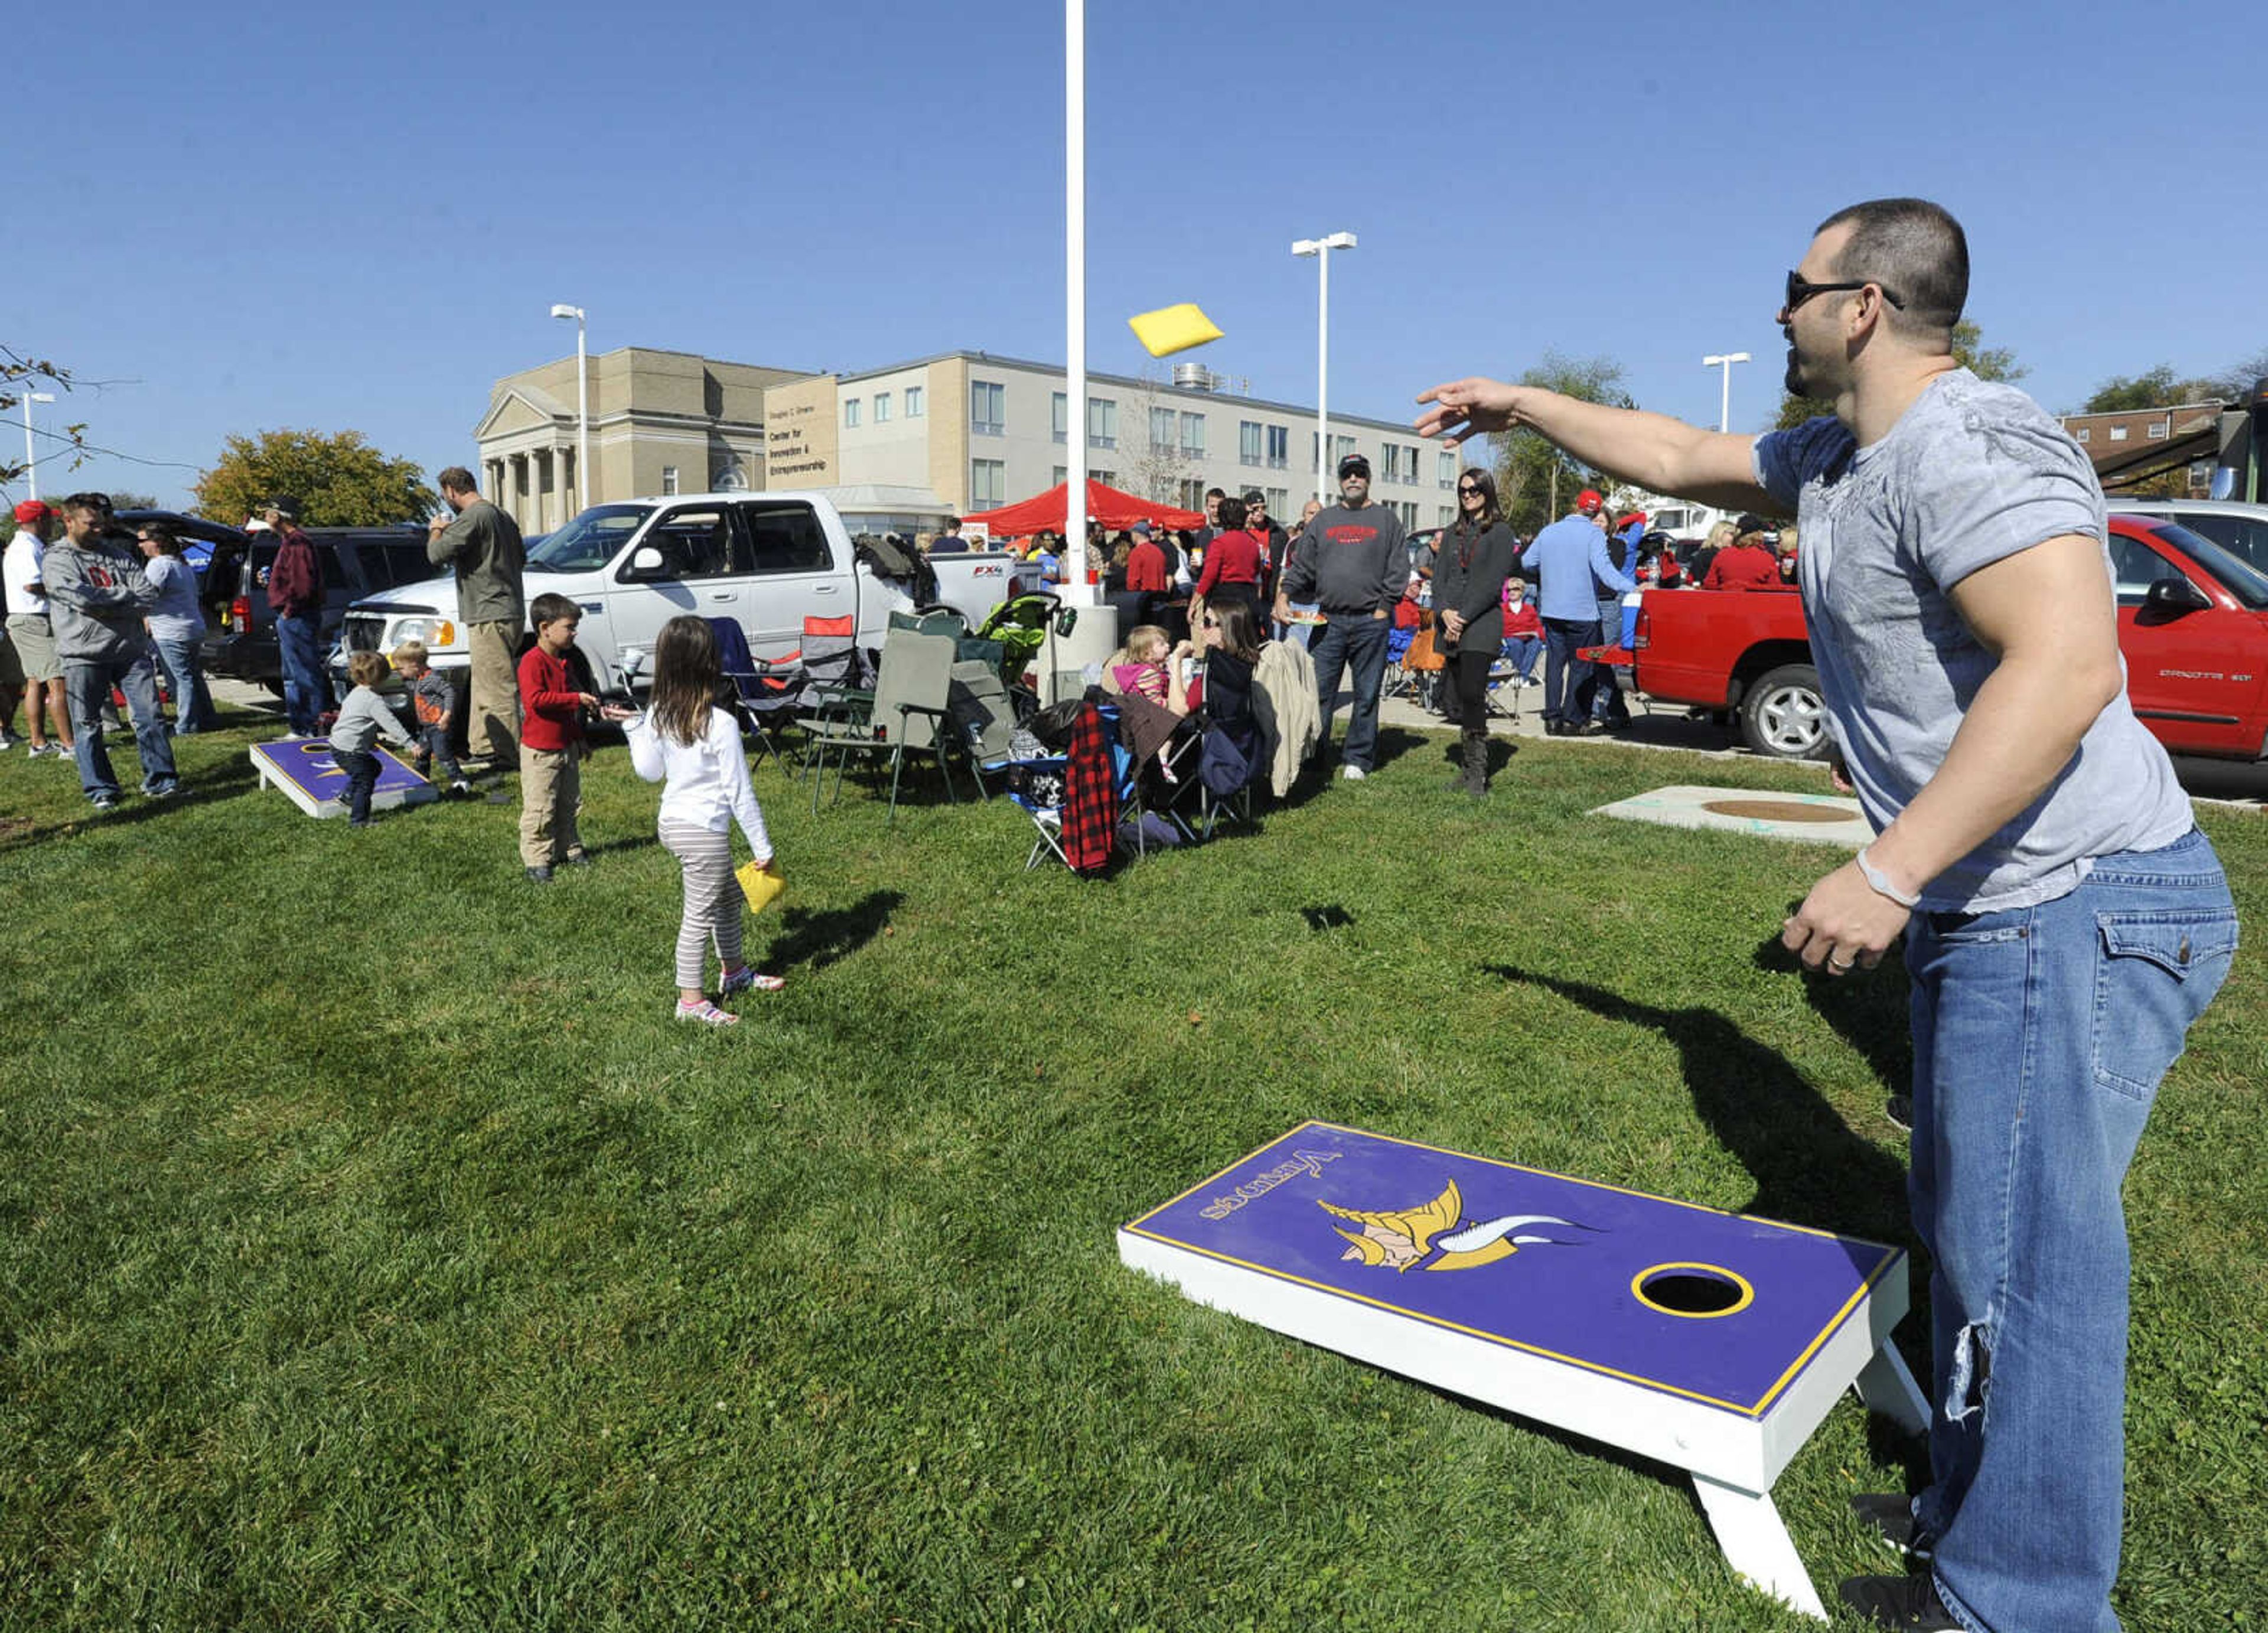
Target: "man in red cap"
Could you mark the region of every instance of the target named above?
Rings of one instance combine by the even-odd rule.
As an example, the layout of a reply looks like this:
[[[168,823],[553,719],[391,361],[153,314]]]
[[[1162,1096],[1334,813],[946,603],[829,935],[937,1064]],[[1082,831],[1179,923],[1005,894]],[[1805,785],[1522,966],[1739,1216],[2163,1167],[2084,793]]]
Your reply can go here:
[[[4,580],[7,636],[21,674],[30,754],[33,757],[61,757],[75,754],[75,746],[41,574],[46,545],[55,533],[54,511],[44,503],[29,499],[14,506],[17,530],[6,548],[0,578]],[[52,720],[55,741],[50,741],[43,724],[43,713]]]

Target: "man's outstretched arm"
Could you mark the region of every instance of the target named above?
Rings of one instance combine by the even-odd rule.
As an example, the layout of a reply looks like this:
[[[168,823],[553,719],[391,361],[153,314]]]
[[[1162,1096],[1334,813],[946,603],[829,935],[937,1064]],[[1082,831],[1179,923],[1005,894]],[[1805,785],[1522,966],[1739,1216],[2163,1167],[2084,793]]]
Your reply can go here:
[[[1705,431],[1665,416],[1597,405],[1537,388],[1474,377],[1434,386],[1417,400],[1432,406],[1414,422],[1419,432],[1454,445],[1476,434],[1528,426],[1577,459],[1657,493],[1678,496],[1727,509],[1769,509],[1773,503],[1753,477],[1754,438]]]

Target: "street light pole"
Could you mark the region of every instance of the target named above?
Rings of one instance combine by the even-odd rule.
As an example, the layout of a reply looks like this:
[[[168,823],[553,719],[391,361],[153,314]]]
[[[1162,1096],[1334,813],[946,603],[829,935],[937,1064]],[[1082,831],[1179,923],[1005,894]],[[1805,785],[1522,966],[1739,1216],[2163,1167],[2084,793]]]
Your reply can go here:
[[[1337,232],[1319,239],[1295,240],[1291,250],[1297,256],[1314,256],[1319,261],[1318,386],[1316,474],[1316,497],[1320,503],[1329,504],[1330,446],[1328,428],[1328,359],[1329,252],[1333,249],[1351,249],[1357,246],[1357,236],[1351,232]]]
[[[1729,430],[1729,387],[1731,365],[1751,361],[1750,355],[1744,352],[1736,353],[1708,356],[1702,360],[1705,367],[1720,367],[1722,375],[1719,430],[1722,434]]]
[[[30,499],[36,500],[38,497],[36,467],[37,457],[34,441],[33,403],[53,403],[55,400],[54,394],[26,390],[22,395],[22,401],[26,453],[26,468]]]
[[[578,306],[556,303],[550,309],[554,319],[572,319],[578,325],[578,467],[579,507],[586,511],[591,505],[589,474],[589,428],[585,313]]]

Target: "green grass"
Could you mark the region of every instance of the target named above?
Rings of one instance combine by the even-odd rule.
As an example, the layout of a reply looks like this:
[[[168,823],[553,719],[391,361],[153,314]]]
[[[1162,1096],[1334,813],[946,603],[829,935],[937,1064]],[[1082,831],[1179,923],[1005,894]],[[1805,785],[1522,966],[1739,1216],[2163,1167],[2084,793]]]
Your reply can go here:
[[[883,809],[856,789],[817,818],[772,769],[758,777],[792,890],[752,943],[791,982],[726,1035],[669,1019],[676,874],[618,747],[589,769],[584,828],[600,865],[539,891],[519,879],[509,805],[428,807],[353,835],[249,788],[243,723],[180,746],[195,801],[90,821],[68,770],[11,756],[0,774],[0,1625],[11,1629],[1771,1629],[1811,1626],[1737,1583],[1678,1479],[1204,1310],[1117,1264],[1113,1228],[1304,1117],[1322,1117],[1663,1194],[1904,1242],[1901,1144],[1881,1104],[1906,1066],[1900,980],[1811,985],[1758,953],[1829,852],[1587,819],[1590,806],[1673,781],[1815,790],[1811,771],[1583,746],[1531,743],[1482,809],[1443,791],[1445,739],[1391,733],[1384,774],[1272,815],[1263,835],[1152,858],[1101,884],[1020,870],[1030,829],[1007,805]],[[2268,1295],[2261,966],[2246,955],[2163,1092],[2129,1188],[2136,1261],[2124,1621],[2137,1633],[2261,1627],[2268,1594]],[[1906,1453],[1846,1398],[1780,1481],[1777,1502],[1821,1586],[1885,1561],[1845,1516],[1844,1497],[1903,1479]],[[2205,813],[2250,918],[2268,908],[2268,842],[2255,814]]]

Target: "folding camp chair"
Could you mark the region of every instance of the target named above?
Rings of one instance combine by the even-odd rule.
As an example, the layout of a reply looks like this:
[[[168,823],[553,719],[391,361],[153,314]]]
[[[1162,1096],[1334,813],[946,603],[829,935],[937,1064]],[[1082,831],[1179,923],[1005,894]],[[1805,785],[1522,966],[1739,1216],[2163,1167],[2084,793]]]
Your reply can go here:
[[[715,634],[719,651],[721,673],[732,691],[732,706],[744,732],[755,738],[757,750],[752,770],[768,752],[784,767],[785,758],[776,734],[792,717],[802,680],[799,652],[775,660],[758,660],[752,656],[742,626],[732,617],[713,617],[707,620]]]
[[[954,747],[949,713],[956,641],[952,636],[897,627],[888,633],[873,691],[863,714],[847,705],[842,713],[806,720],[815,760],[812,805],[815,815],[830,752],[836,759],[836,794],[838,798],[843,769],[852,754],[890,761],[889,821],[893,826],[905,758],[925,754],[938,763],[950,802],[959,802],[949,761]]]
[[[1005,771],[1005,791],[1009,801],[1027,814],[1037,834],[1027,859],[1026,871],[1037,867],[1042,856],[1051,854],[1067,867],[1071,864],[1064,847],[1063,834],[1065,777],[1069,763],[1067,756],[1054,755],[1009,762]]]
[[[1395,627],[1389,629],[1381,694],[1383,700],[1413,695],[1418,677],[1407,666],[1408,654],[1417,632],[1414,627]]]

